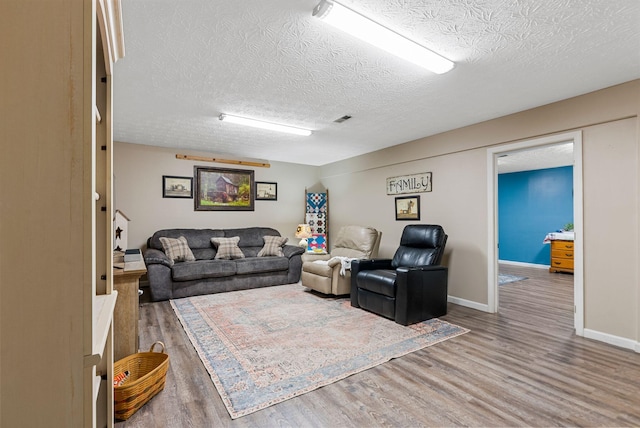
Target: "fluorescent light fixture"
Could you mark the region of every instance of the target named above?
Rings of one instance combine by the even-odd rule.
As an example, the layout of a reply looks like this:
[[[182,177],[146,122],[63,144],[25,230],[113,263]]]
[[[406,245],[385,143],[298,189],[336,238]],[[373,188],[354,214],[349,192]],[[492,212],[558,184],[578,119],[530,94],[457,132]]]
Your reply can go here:
[[[453,62],[407,38],[334,1],[328,0],[323,0],[313,9],[313,16],[316,16],[329,24],[370,44],[438,74],[444,74],[455,66]]]
[[[225,114],[220,114],[219,120],[242,125],[263,129],[287,133],[304,136],[308,136],[312,134],[312,131],[305,129],[299,128],[268,122],[236,116]]]

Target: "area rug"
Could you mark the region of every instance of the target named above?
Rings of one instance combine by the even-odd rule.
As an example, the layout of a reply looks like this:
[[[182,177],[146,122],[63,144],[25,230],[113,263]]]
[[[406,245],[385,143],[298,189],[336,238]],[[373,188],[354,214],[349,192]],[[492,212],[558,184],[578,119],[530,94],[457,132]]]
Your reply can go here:
[[[527,279],[529,278],[521,276],[506,274],[499,274],[498,277],[498,283],[499,285],[503,285],[509,283],[520,281]]]
[[[462,334],[468,330],[438,319],[434,319],[407,327],[357,308],[351,308],[349,298],[327,298],[309,291],[299,284],[286,285],[208,295],[172,300],[171,304],[218,391],[232,419],[243,416],[319,388],[390,360]]]

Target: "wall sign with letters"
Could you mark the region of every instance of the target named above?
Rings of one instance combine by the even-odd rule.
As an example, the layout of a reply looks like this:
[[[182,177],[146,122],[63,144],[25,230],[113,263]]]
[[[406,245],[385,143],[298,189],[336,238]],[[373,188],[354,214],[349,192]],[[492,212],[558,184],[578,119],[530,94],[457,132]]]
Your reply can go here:
[[[432,172],[425,172],[410,175],[386,178],[386,189],[387,195],[394,195],[412,193],[432,192]]]

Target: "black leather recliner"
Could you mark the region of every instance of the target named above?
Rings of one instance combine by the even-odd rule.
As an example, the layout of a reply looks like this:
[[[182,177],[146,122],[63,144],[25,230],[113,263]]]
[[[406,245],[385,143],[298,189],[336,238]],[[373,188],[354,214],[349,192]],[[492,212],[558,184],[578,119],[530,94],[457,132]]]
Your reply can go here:
[[[447,314],[447,299],[448,269],[440,265],[448,236],[440,225],[408,225],[403,230],[400,245],[392,259],[353,260],[351,264],[351,305],[391,319],[402,325],[408,325]]]

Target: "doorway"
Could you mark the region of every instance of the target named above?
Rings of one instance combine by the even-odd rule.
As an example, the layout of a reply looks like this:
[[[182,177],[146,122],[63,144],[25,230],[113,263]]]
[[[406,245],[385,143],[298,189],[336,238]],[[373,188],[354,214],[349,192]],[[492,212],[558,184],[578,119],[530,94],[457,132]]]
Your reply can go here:
[[[584,324],[583,253],[582,232],[583,223],[582,160],[582,134],[578,131],[502,145],[502,146],[487,149],[488,192],[488,249],[487,253],[488,267],[488,310],[493,313],[497,312],[499,307],[498,290],[498,249],[497,188],[498,174],[497,159],[504,154],[540,147],[556,145],[565,142],[573,142],[573,171],[574,193],[573,203],[575,240],[574,263],[574,327],[577,335],[583,336]]]

